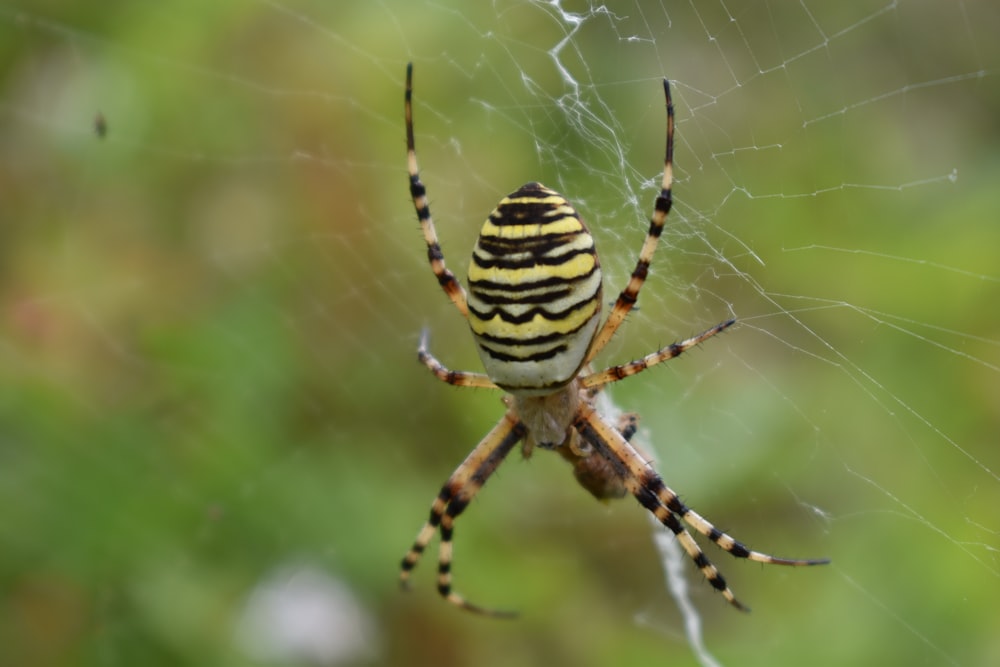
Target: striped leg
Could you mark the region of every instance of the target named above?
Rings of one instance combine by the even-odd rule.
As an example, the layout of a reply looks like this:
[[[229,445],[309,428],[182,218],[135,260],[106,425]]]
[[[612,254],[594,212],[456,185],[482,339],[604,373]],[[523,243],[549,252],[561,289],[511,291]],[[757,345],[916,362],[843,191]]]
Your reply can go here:
[[[498,389],[497,385],[490,380],[485,374],[461,371],[452,371],[441,364],[427,349],[428,332],[426,328],[422,333],[418,350],[418,360],[422,363],[441,381],[455,386],[485,388]]]
[[[734,324],[736,320],[730,319],[698,335],[678,343],[674,343],[644,357],[626,364],[611,367],[602,371],[589,374],[581,379],[582,386],[586,388],[597,387],[629,377],[643,371],[652,366],[674,358],[711,337],[725,330]]]
[[[660,477],[651,471],[644,486],[656,494],[660,502],[694,528],[724,550],[736,557],[743,558],[763,563],[796,566],[807,566],[828,564],[831,559],[793,559],[781,558],[753,550],[718,529],[706,519],[686,506],[672,489],[666,486]]]
[[[444,291],[463,316],[469,316],[465,292],[451,271],[446,268],[444,256],[439,244],[430,211],[425,188],[420,179],[415,149],[412,115],[412,62],[407,67],[405,97],[405,119],[407,139],[407,155],[410,192],[428,250],[428,258],[433,272]]]
[[[410,575],[436,531],[440,530],[441,538],[438,566],[438,592],[452,604],[472,612],[499,617],[511,617],[517,614],[513,612],[489,610],[470,603],[452,590],[451,564],[453,553],[453,526],[456,519],[512,449],[525,435],[526,429],[511,413],[507,413],[452,474],[433,503],[429,518],[420,531],[414,543],[402,561],[400,578],[402,586],[407,587]]]
[[[588,363],[608,343],[636,302],[640,290],[646,279],[649,267],[672,204],[672,177],[674,114],[669,84],[665,78],[663,82],[667,116],[664,170],[660,194],[656,198],[648,232],[640,251],[636,266],[626,287],[620,294],[608,318],[594,339],[587,358]]]
[[[721,593],[730,604],[744,612],[749,609],[737,600],[718,569],[713,565],[680,521],[681,518],[733,556],[770,564],[793,565],[816,565],[828,563],[827,559],[800,560],[778,558],[752,550],[716,528],[709,522],[685,506],[673,491],[667,487],[659,476],[621,436],[615,428],[607,424],[588,406],[581,406],[579,417],[574,424],[578,432],[615,466],[622,477],[627,490],[664,525],[669,528],[712,586]]]

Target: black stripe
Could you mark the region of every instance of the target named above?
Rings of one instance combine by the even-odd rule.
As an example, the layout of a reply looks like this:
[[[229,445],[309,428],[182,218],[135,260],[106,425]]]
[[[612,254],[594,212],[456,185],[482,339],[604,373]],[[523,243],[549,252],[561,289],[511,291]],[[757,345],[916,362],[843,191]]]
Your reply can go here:
[[[563,199],[557,202],[542,202],[541,200],[525,202],[504,202],[490,214],[489,218],[496,226],[501,227],[510,225],[539,224],[543,225],[556,222],[568,217],[580,220],[571,206],[569,211],[557,217],[548,214],[569,204]]]
[[[588,325],[592,319],[598,315],[595,311],[595,315],[582,322],[579,326],[564,332],[555,332],[529,338],[519,338],[495,336],[487,334],[475,334],[477,339],[501,345],[512,347],[522,347],[542,345],[554,341],[569,337],[576,333]]]
[[[726,549],[729,553],[735,557],[742,558],[748,558],[750,555],[750,550],[746,546],[739,542],[734,541],[732,548]]]
[[[496,256],[490,259],[484,258],[477,253],[473,253],[472,261],[477,267],[485,269],[490,268],[499,268],[513,270],[529,268],[536,266],[559,266],[580,255],[588,254],[593,255],[593,246],[584,248],[580,248],[555,256],[545,256],[539,253],[534,253],[523,259],[513,259],[501,256]]]
[[[548,234],[539,234],[534,236],[517,238],[506,238],[494,235],[480,235],[476,247],[490,254],[497,255],[505,255],[514,252],[530,252],[538,255],[542,255],[568,243],[580,235],[587,234],[584,230],[573,232],[564,232]],[[589,247],[594,247],[592,242]]]
[[[662,190],[660,194],[656,199],[655,204],[655,210],[666,215],[669,213],[672,205],[672,194],[671,190]]]
[[[420,180],[418,175],[410,175],[410,191],[413,198],[421,197],[426,195],[426,191],[425,187]]]
[[[643,479],[639,480],[643,485],[651,489],[657,496],[666,495],[670,496],[668,501],[665,506],[676,514],[683,516],[690,511],[680,500],[676,495],[668,492],[661,477],[648,468],[644,472]]]
[[[514,362],[536,362],[550,359],[566,351],[567,345],[560,345],[550,349],[523,356],[517,356],[495,350],[484,345],[480,344],[479,347],[487,353],[490,357],[499,361]]]
[[[510,295],[504,291],[490,292],[484,292],[479,289],[471,290],[474,295],[484,302],[490,305],[523,304],[547,304],[567,296],[572,293],[572,287],[565,287],[554,290],[542,291],[536,293],[523,296],[514,296]]]
[[[582,299],[564,310],[557,312],[550,312],[541,307],[532,308],[519,315],[515,315],[502,308],[494,308],[484,313],[476,310],[469,304],[469,312],[482,321],[487,321],[498,315],[505,323],[516,324],[523,324],[531,321],[536,315],[540,315],[545,319],[551,321],[559,321],[564,319],[574,312],[579,310],[593,302],[597,292]]]
[[[543,345],[563,339],[573,332],[565,333],[556,332],[539,336],[528,339],[515,338],[495,336],[487,334],[476,334],[476,337],[480,340],[499,345],[510,347],[522,347]]]
[[[454,518],[461,514],[468,505],[468,499],[460,497],[455,497],[450,503],[446,510],[446,514]]]
[[[645,281],[648,276],[649,266],[649,261],[641,260],[637,262],[635,269],[632,274],[633,277],[638,278]]]
[[[556,332],[530,338],[517,338],[494,336],[486,334],[476,334],[477,341],[480,348],[492,358],[501,361],[523,362],[534,361],[542,361],[553,358],[567,350],[569,345],[561,344],[545,348],[529,354],[523,354],[526,348],[542,346],[552,342],[559,341],[571,336],[588,325],[593,318],[589,318],[575,328],[566,332]],[[491,348],[486,343],[490,343],[519,350],[522,354],[518,355]]]

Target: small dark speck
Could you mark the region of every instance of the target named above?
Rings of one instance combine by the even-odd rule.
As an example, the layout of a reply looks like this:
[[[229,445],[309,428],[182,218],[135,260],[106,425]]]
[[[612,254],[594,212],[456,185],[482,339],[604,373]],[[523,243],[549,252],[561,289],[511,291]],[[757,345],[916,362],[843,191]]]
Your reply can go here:
[[[107,135],[108,129],[107,121],[102,112],[98,112],[94,120],[94,130],[99,139],[103,139]]]

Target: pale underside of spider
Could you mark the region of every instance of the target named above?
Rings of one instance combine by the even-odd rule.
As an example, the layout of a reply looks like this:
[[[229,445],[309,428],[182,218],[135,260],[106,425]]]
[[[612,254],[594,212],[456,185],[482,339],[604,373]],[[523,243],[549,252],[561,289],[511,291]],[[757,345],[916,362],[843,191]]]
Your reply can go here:
[[[577,481],[599,500],[631,495],[672,532],[711,585],[733,606],[746,611],[685,527],[685,522],[731,555],[763,563],[798,566],[825,564],[828,559],[786,559],[755,551],[721,531],[683,503],[630,441],[638,419],[630,413],[611,425],[595,409],[595,397],[603,387],[675,357],[735,324],[732,318],[686,340],[666,346],[638,360],[592,372],[591,361],[610,340],[636,302],[671,207],[674,114],[668,81],[663,82],[666,104],[666,145],[662,185],[634,271],[606,320],[601,324],[602,275],[592,236],[569,201],[539,183],[529,182],[503,199],[484,224],[469,267],[467,293],[444,263],[416,159],[412,118],[412,64],[406,75],[405,113],[410,191],[427,247],[431,269],[447,296],[469,322],[486,374],[448,370],[428,351],[426,331],[418,348],[419,360],[440,380],[454,386],[505,389],[506,413],[451,475],[432,504],[430,515],[402,562],[401,579],[404,584],[435,533],[440,533],[437,588],[444,598],[462,609],[494,616],[513,616],[513,612],[491,610],[472,604],[453,590],[451,572],[454,522],[518,442],[526,458],[536,448],[555,451],[571,464]]]

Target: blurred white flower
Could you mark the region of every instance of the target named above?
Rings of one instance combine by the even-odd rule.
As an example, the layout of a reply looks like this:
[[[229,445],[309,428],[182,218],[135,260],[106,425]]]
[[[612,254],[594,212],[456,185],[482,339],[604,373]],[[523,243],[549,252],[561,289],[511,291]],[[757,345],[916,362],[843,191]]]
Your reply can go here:
[[[376,657],[374,621],[344,582],[311,565],[283,566],[259,584],[250,597],[236,627],[236,640],[239,646],[252,657],[263,662],[300,661],[318,665],[336,665]]]

